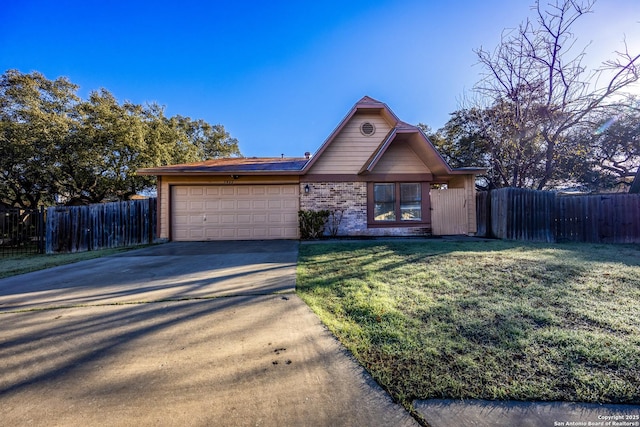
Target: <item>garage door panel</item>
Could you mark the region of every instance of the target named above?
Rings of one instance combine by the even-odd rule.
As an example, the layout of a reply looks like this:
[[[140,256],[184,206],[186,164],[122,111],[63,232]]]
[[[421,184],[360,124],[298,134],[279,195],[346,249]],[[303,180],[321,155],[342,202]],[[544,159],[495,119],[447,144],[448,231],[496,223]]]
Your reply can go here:
[[[203,225],[204,221],[205,222],[203,217],[199,215],[191,215],[187,217],[187,224],[190,225],[194,225],[198,226]]]
[[[282,215],[284,216],[284,222],[288,224],[295,223],[297,222],[298,217],[297,213],[286,213]],[[297,226],[296,229],[297,231]]]
[[[236,215],[232,214],[222,214],[224,215],[220,215],[220,224],[225,227],[229,226],[227,225],[232,225],[236,223],[237,219]]]
[[[237,209],[240,210],[249,210],[252,208],[251,204],[252,206],[251,200],[238,200],[237,203]]]
[[[268,215],[268,221],[271,223],[283,223],[281,222],[283,221],[282,214],[278,213],[271,213],[269,214]]]
[[[236,228],[235,231],[235,235],[234,237],[238,239],[243,239],[245,240],[252,236],[250,230],[241,228]]]
[[[179,211],[182,212],[188,210],[188,203],[185,201],[177,201],[175,204],[174,209]]]
[[[188,216],[184,215],[175,215],[174,218],[174,223],[178,225],[181,225],[188,224]]]
[[[205,240],[219,240],[220,238],[220,230],[217,228],[209,227],[205,229]]]
[[[240,224],[251,224],[252,222],[252,215],[250,214],[238,214],[237,217],[237,223]]]
[[[206,222],[210,225],[215,225],[219,224],[221,219],[219,214],[207,212],[206,215]]]
[[[297,186],[285,186],[287,187],[282,187],[282,194],[285,194],[291,196],[295,196],[297,199]]]
[[[298,237],[298,227],[296,226],[294,227],[289,227],[285,228],[285,233],[284,238],[289,239],[297,239]]]
[[[252,230],[254,238],[259,239],[264,239],[268,237],[268,229],[266,228],[261,228],[257,227]]]
[[[187,237],[187,231],[185,230],[177,230],[174,235],[174,240],[188,240]]]
[[[270,229],[269,232],[269,237],[273,239],[279,239],[284,237],[282,237],[283,233],[283,230],[281,229]]]
[[[220,237],[223,239],[228,240],[232,240],[236,238],[237,238],[237,232],[235,228],[221,228],[220,231]]]
[[[206,200],[205,203],[205,209],[208,211],[215,211],[219,210],[220,206],[220,200]]]
[[[275,239],[285,238],[292,239],[298,238],[297,210],[299,205],[297,185],[241,185],[215,186],[174,186],[171,193],[172,227],[171,234],[173,240],[192,240]]]
[[[189,201],[188,204],[187,209],[190,211],[203,211],[205,206],[204,201],[200,200],[201,201]]]
[[[265,200],[252,200],[251,205],[252,205],[251,208],[255,210],[262,210],[267,209],[267,201]]]
[[[225,211],[229,210],[234,211],[237,209],[236,202],[236,200],[220,200],[220,210]]]

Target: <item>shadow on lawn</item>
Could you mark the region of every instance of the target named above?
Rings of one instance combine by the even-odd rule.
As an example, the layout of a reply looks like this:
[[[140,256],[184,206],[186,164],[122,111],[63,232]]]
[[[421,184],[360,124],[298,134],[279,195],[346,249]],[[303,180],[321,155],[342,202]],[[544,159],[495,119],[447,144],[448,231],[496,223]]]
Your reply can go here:
[[[640,245],[547,244],[494,241],[471,242],[426,241],[344,242],[326,245],[300,245],[300,264],[303,268],[297,287],[304,293],[318,287],[323,290],[317,304],[335,306],[325,309],[333,313],[345,332],[352,326],[363,342],[345,342],[352,339],[347,333],[337,332],[347,347],[356,348],[364,366],[395,395],[421,399],[446,396],[456,398],[565,400],[639,402],[640,331],[633,308],[640,295],[636,267],[640,266]],[[380,313],[380,306],[385,304],[388,312]],[[388,307],[403,314],[393,316]],[[329,296],[339,297],[334,303]]]

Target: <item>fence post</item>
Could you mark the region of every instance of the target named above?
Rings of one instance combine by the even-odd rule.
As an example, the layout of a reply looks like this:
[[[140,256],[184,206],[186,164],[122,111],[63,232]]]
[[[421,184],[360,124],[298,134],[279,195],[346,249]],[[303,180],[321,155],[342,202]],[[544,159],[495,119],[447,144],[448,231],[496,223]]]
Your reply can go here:
[[[45,215],[44,206],[41,205],[39,209],[38,222],[38,253],[43,255],[44,251],[45,228],[45,222],[44,217]]]

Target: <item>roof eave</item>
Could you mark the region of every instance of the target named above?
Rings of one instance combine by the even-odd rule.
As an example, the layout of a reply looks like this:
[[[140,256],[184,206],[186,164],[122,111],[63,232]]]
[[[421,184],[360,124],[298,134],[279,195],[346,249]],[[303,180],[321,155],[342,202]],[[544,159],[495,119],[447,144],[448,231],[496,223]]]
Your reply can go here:
[[[463,167],[461,168],[456,168],[451,170],[451,174],[460,175],[470,175],[468,174],[479,175],[485,173],[486,173],[487,169],[486,168],[472,167]]]
[[[230,171],[213,171],[199,170],[177,169],[168,170],[157,168],[149,168],[151,169],[142,170],[135,172],[139,175],[154,176],[170,176],[174,175],[189,176],[232,176],[236,175],[243,176],[267,176],[276,175],[280,176],[285,175],[302,175],[304,171],[298,170],[294,170],[250,171],[242,170]]]

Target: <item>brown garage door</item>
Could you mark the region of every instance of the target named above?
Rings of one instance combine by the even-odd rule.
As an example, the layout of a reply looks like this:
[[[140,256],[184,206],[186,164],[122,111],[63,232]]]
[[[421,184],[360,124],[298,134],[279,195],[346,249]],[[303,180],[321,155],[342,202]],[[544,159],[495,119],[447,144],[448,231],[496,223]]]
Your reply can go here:
[[[179,241],[227,240],[294,239],[298,238],[298,225],[297,214],[299,203],[297,185],[231,185],[229,186],[173,186],[171,190],[171,230],[172,240]]]

